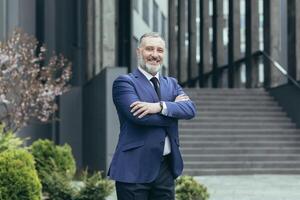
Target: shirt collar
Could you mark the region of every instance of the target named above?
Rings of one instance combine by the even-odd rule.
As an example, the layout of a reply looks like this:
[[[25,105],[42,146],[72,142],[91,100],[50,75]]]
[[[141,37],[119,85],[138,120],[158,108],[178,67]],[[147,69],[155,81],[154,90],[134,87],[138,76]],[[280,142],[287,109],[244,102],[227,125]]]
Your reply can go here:
[[[138,67],[138,68],[142,74],[144,74],[146,78],[150,81],[151,78],[154,77],[156,77],[159,81],[159,73],[158,73],[154,76],[147,72],[139,66]]]

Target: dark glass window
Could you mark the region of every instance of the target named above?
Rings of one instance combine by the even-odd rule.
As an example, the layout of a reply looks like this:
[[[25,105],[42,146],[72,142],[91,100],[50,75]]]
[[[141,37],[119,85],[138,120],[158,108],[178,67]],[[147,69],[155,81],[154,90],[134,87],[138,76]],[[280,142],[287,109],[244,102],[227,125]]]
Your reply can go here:
[[[156,2],[154,0],[153,2],[153,30],[154,32],[158,32],[158,17],[159,13],[158,10],[158,6]]]
[[[143,19],[146,23],[147,24],[149,25],[149,0],[143,0]]]
[[[162,13],[161,16],[161,34],[164,39],[166,39],[166,19],[164,15]]]
[[[132,62],[134,66],[133,66],[134,68],[138,66],[138,58],[136,52],[137,47],[138,49],[139,42],[137,38],[133,37],[132,40],[132,54],[131,59],[132,57],[132,61],[131,64]]]

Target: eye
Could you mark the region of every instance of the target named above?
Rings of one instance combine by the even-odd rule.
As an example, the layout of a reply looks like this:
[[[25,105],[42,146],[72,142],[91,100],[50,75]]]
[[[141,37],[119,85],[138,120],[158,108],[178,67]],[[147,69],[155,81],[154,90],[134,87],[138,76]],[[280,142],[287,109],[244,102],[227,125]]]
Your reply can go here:
[[[155,49],[153,47],[149,46],[145,48],[147,51],[153,51]]]
[[[163,49],[159,49],[157,50],[159,53],[163,53],[165,51]]]

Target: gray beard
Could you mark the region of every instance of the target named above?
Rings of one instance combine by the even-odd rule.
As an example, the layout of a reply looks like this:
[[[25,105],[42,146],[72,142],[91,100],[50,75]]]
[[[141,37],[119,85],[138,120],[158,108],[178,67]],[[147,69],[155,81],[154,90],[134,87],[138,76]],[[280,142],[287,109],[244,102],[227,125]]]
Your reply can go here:
[[[160,63],[158,67],[156,66],[145,63],[143,59],[140,57],[139,58],[139,63],[140,67],[146,71],[147,72],[153,75],[153,74],[157,74],[160,70],[162,66]]]

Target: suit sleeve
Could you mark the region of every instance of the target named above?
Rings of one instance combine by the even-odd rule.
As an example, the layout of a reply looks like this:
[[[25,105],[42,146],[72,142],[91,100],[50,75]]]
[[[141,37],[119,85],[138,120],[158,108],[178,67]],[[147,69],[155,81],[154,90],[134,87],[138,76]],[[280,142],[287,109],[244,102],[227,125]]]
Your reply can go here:
[[[183,101],[175,102],[166,101],[165,103],[167,108],[167,111],[166,116],[175,118],[180,119],[190,119],[196,116],[196,108],[194,103],[190,100],[187,101]],[[176,94],[176,96],[183,94],[185,94],[183,90],[174,78]]]
[[[138,118],[137,116],[133,116],[133,114],[129,111],[131,110],[130,106],[133,102],[137,101],[141,101],[140,100],[130,79],[127,75],[124,75],[119,77],[114,81],[113,88],[113,100],[116,107],[118,111],[119,112],[126,117],[126,118],[134,123],[141,125],[158,126],[169,126],[175,121],[172,118],[158,114],[149,114],[145,116],[142,118]]]

